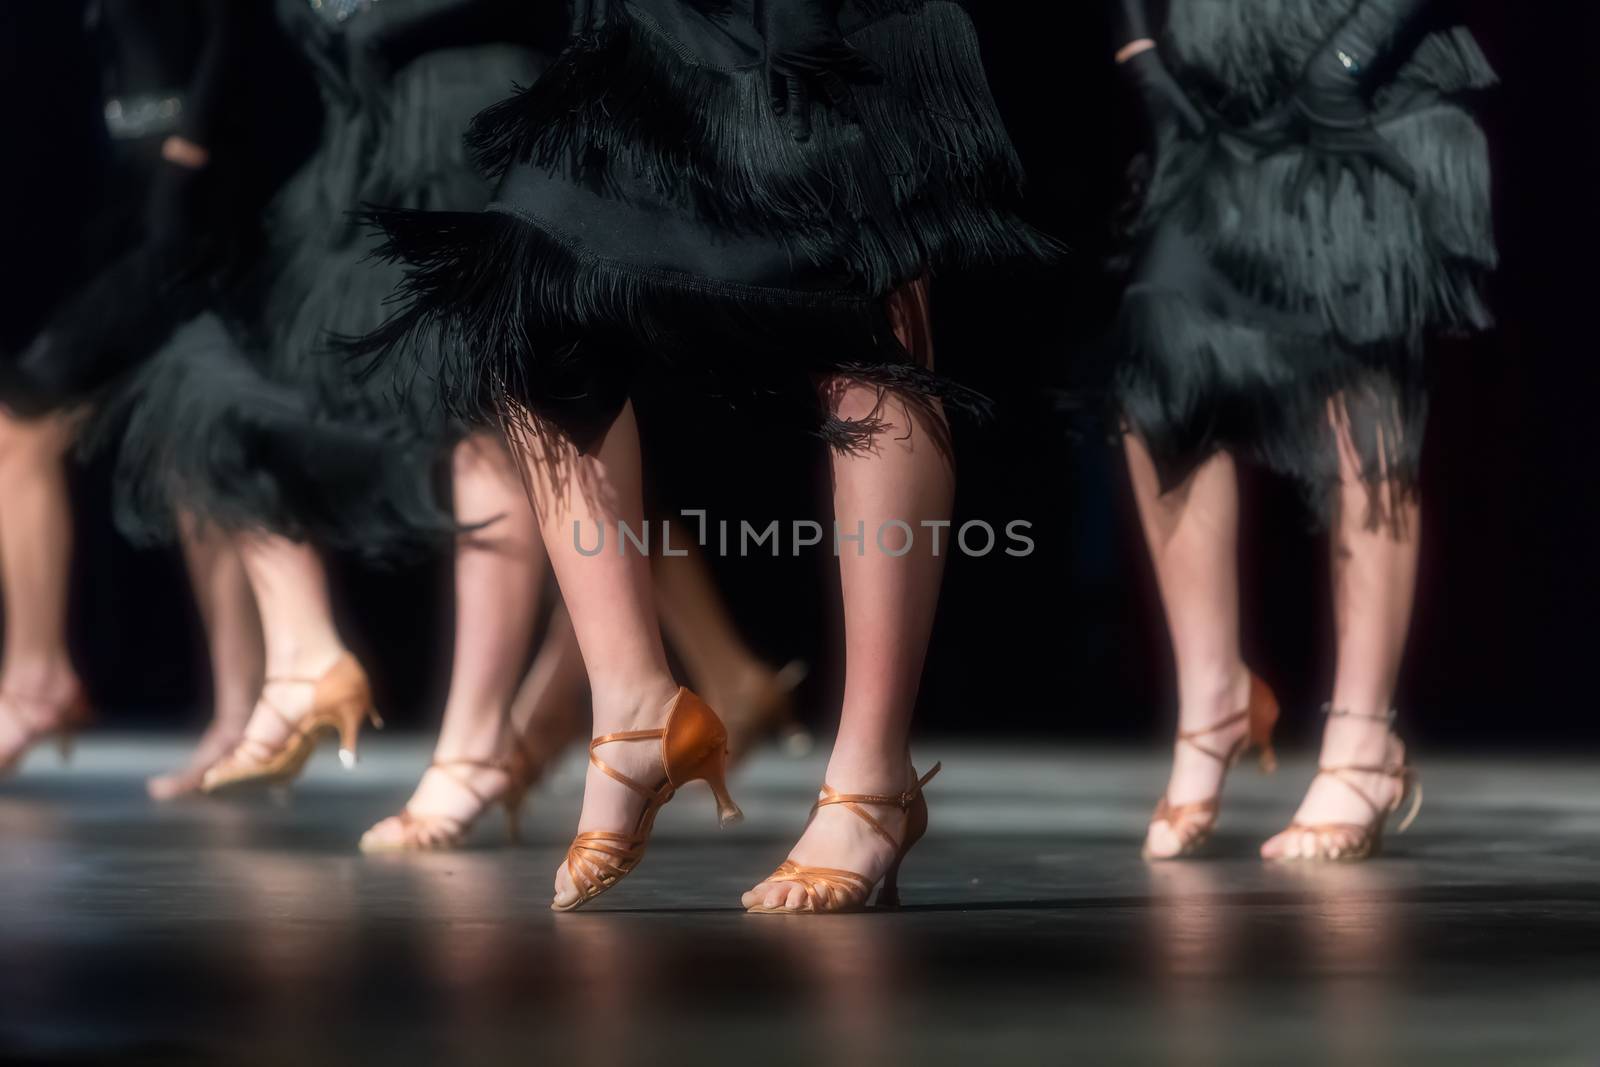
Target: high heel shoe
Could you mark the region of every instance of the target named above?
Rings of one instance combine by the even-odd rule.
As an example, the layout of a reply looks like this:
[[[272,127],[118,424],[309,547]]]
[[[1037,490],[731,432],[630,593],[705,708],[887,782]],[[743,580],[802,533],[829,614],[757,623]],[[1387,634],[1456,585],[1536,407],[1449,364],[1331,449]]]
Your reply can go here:
[[[716,800],[720,825],[726,827],[741,821],[744,816],[727,791],[726,776],[728,758],[726,729],[713,710],[688,689],[681,687],[669,708],[666,725],[659,729],[617,732],[592,739],[588,759],[600,771],[646,799],[646,805],[631,832],[585,831],[578,833],[567,852],[566,867],[579,896],[569,904],[551,904],[555,911],[570,911],[589,903],[634,871],[642,860],[657,814],[684,784],[701,779],[709,785]],[[596,751],[609,743],[658,741],[664,781],[656,787],[647,786],[605,763]]]
[[[532,782],[530,763],[518,748],[509,759],[493,762],[469,759],[435,760],[427,769],[446,775],[478,803],[477,811],[467,817],[457,817],[416,812],[408,805],[394,819],[398,825],[398,836],[379,833],[380,824],[363,835],[358,847],[364,854],[451,850],[464,846],[472,828],[492,807],[500,806],[505,812],[508,841],[512,844],[520,843],[520,812]],[[480,790],[469,777],[472,770],[496,772],[503,777],[503,786],[497,790]]]
[[[895,850],[895,857],[882,879],[875,903],[879,909],[892,909],[900,906],[898,879],[903,860],[925,834],[928,827],[928,808],[923,789],[941,770],[942,764],[937,764],[925,775],[916,779],[910,788],[897,795],[842,794],[825,784],[811,811],[811,818],[824,806],[840,805],[861,819]],[[833,914],[863,911],[876,882],[868,877],[848,870],[800,865],[791,859],[785,861],[763,883],[782,882],[799,885],[805,893],[805,902],[798,908],[757,906],[747,909],[751,914]],[[861,805],[895,807],[907,813],[907,825],[903,839],[897,841],[892,833]]]
[[[1283,833],[1309,835],[1314,842],[1313,850],[1274,858],[1274,862],[1361,862],[1379,853],[1386,823],[1409,802],[1409,809],[1396,828],[1395,833],[1404,833],[1414,822],[1421,809],[1423,793],[1418,776],[1408,763],[1403,746],[1393,732],[1394,711],[1376,717],[1324,706],[1324,716],[1362,718],[1385,723],[1392,747],[1400,746],[1400,759],[1381,766],[1351,764],[1319,767],[1316,777],[1327,777],[1340,783],[1370,809],[1372,815],[1366,823],[1291,823]],[[1374,775],[1389,778],[1399,786],[1391,800],[1380,804],[1353,775]]]
[[[0,693],[0,705],[12,710],[12,718],[19,732],[19,742],[14,751],[0,765],[0,776],[8,775],[16,770],[33,747],[48,739],[55,739],[61,763],[70,763],[78,733],[91,721],[92,715],[86,694],[81,689],[65,703],[50,709],[40,716],[25,710],[29,705],[38,706],[42,701],[16,694]]]
[[[1276,771],[1277,761],[1272,742],[1272,733],[1279,716],[1278,701],[1269,686],[1252,672],[1250,679],[1250,693],[1246,707],[1208,727],[1178,733],[1179,742],[1231,769],[1251,750],[1258,750],[1261,772],[1268,775]],[[1205,799],[1176,805],[1164,794],[1156,808],[1150,823],[1166,823],[1181,842],[1179,852],[1169,857],[1152,856],[1147,845],[1143,853],[1147,859],[1174,859],[1190,857],[1202,848],[1214,832],[1220,811],[1221,783],[1217,792]],[[1205,738],[1241,722],[1247,723],[1246,733],[1223,752],[1203,742]]]
[[[338,737],[340,760],[347,770],[355,765],[358,738],[364,723],[380,729],[383,723],[374,706],[368,676],[354,657],[346,653],[320,678],[277,676],[266,679],[259,705],[280,719],[289,731],[285,739],[273,744],[247,736],[205,774],[200,788],[208,794],[243,785],[290,782],[300,774],[324,734]],[[302,685],[313,687],[311,706],[297,719],[278,707],[265,695],[273,686]]]

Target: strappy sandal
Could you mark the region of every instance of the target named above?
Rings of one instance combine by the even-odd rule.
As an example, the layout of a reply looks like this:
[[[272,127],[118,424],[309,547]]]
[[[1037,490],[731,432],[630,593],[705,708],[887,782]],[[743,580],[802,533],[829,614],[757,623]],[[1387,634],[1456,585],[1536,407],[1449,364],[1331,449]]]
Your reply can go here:
[[[1232,768],[1251,750],[1258,750],[1261,772],[1271,775],[1278,765],[1272,742],[1272,733],[1279,716],[1278,701],[1269,686],[1252,672],[1247,707],[1207,727],[1178,733],[1178,742],[1222,764],[1226,770]],[[1169,857],[1153,857],[1146,846],[1144,854],[1147,859],[1176,859],[1191,857],[1208,842],[1214,832],[1220,811],[1221,787],[1209,798],[1182,804],[1173,804],[1164,794],[1152,815],[1152,825],[1165,822],[1182,842],[1178,853]],[[1247,732],[1226,750],[1218,750],[1202,740],[1242,722],[1247,723]]]
[[[1291,823],[1283,833],[1311,834],[1317,846],[1311,853],[1277,857],[1274,862],[1358,862],[1371,858],[1379,852],[1385,827],[1391,817],[1409,804],[1409,809],[1396,827],[1395,833],[1404,833],[1414,822],[1421,809],[1424,794],[1417,774],[1403,758],[1400,762],[1382,766],[1350,765],[1320,766],[1316,777],[1327,777],[1340,783],[1370,809],[1371,817],[1366,823]],[[1353,775],[1379,775],[1395,781],[1401,786],[1389,803],[1381,803],[1374,799]],[[1324,716],[1362,718],[1385,723],[1392,741],[1398,740],[1393,731],[1396,711],[1383,715],[1367,715],[1324,706]]]
[[[565,905],[552,903],[553,910],[570,911],[583,906],[610,889],[635,870],[643,858],[657,814],[682,786],[697,780],[706,781],[715,796],[720,824],[726,828],[744,817],[726,789],[728,732],[713,710],[687,688],[680,688],[670,707],[664,728],[613,733],[594,738],[589,745],[589,760],[599,771],[647,799],[632,832],[580,831],[567,851],[566,867],[579,896]],[[654,742],[659,744],[663,781],[654,787],[643,784],[604,762],[597,753],[602,746],[630,742]]]
[[[882,910],[900,906],[898,878],[905,857],[924,835],[928,826],[928,808],[923,789],[941,770],[942,764],[937,764],[925,775],[916,779],[910,788],[897,795],[843,794],[824,784],[811,811],[812,819],[823,806],[840,805],[867,823],[875,833],[895,849],[895,857],[881,880],[875,905]],[[877,881],[853,871],[802,865],[788,858],[763,883],[790,883],[801,886],[805,894],[804,903],[798,907],[757,905],[748,909],[751,914],[833,914],[863,911]],[[862,805],[894,807],[908,814],[904,838],[897,841],[892,833]]]
[[[244,785],[281,783],[294,780],[302,771],[323,735],[338,737],[340,759],[346,770],[354,766],[360,729],[366,722],[379,729],[383,722],[374,707],[368,677],[357,661],[347,653],[319,678],[276,676],[265,680],[259,706],[280,719],[289,731],[285,738],[274,744],[246,736],[223,758],[207,770],[200,786],[206,794]],[[288,715],[265,695],[273,686],[313,686],[312,706],[298,718]]]
[[[437,772],[447,777],[477,802],[477,810],[465,818],[414,811],[408,804],[394,819],[400,829],[397,837],[377,832],[383,823],[364,834],[358,847],[364,853],[377,853],[451,850],[462,847],[476,824],[489,810],[497,806],[504,809],[509,843],[520,843],[520,812],[531,783],[527,761],[518,754],[509,759],[498,761],[466,759],[434,760],[425,773]],[[504,784],[498,789],[485,791],[474,784],[470,776],[472,771],[491,771],[501,776]]]

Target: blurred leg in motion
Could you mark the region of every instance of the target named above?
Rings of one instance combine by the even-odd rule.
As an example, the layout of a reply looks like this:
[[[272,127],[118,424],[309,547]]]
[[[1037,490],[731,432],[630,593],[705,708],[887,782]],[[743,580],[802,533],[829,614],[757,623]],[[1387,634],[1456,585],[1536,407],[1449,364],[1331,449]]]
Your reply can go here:
[[[524,756],[509,713],[522,681],[537,614],[539,592],[547,561],[537,524],[515,465],[500,439],[480,434],[458,444],[453,455],[455,515],[465,525],[489,524],[460,538],[455,557],[456,623],[451,681],[433,761],[401,814],[381,821],[363,836],[361,848],[372,851],[449,847],[457,844],[492,804],[503,804],[514,815],[532,778],[532,760]]]
[[[582,456],[564,440],[542,439],[525,443],[522,456],[544,539],[589,678],[593,710],[592,735],[662,728],[677,689],[668,667],[661,634],[648,555],[619,545],[618,523],[642,530],[643,512],[638,430],[631,405],[626,405],[596,450]],[[578,830],[632,834],[647,798],[590,765]],[[622,774],[652,789],[662,781],[662,745],[618,742],[604,747],[603,759]],[[581,898],[565,862],[556,872],[554,906],[569,907]],[[592,551],[600,537],[605,539],[601,551]]]
[[[1179,702],[1178,731],[1193,736],[1205,750],[1226,754],[1246,736],[1248,725],[1243,719],[1218,727],[1249,704],[1251,680],[1241,652],[1237,548],[1239,510],[1236,466],[1231,456],[1220,452],[1204,463],[1184,485],[1162,495],[1151,453],[1135,434],[1124,438],[1134,492],[1161,595],[1176,660]],[[1194,744],[1176,743],[1166,802],[1176,809],[1217,797],[1228,768],[1225,761],[1209,756]],[[1156,859],[1172,858],[1195,846],[1209,825],[1210,818],[1203,813],[1191,817],[1159,818],[1151,822],[1145,844],[1146,855]]]
[[[654,574],[664,632],[697,690],[717,709],[729,729],[731,753],[738,758],[770,734],[783,733],[796,748],[808,745],[808,736],[794,719],[793,692],[805,676],[805,666],[795,661],[776,671],[747,645],[716,586],[715,579],[699,550],[691,543],[680,547],[686,554],[654,556]]]
[[[839,731],[824,782],[839,793],[896,796],[908,791],[917,781],[910,761],[909,732],[937,604],[949,532],[935,553],[932,532],[923,522],[949,521],[953,506],[955,482],[943,412],[937,404],[916,404],[861,384],[835,380],[823,387],[836,415],[847,420],[879,419],[878,431],[863,449],[831,454],[834,515],[842,539],[839,553],[845,637],[845,685]],[[854,872],[872,884],[884,877],[896,860],[897,848],[865,820],[840,804],[820,807],[789,856],[794,864]],[[903,342],[927,366],[932,366],[925,291],[918,285],[897,296],[891,307]],[[743,895],[745,907],[802,908],[806,903],[806,889],[799,883],[772,878]],[[874,805],[866,809],[896,843],[906,839],[910,811],[902,807]],[[915,534],[907,552],[902,524]]]
[[[239,534],[235,542],[259,610],[265,653],[264,683],[240,743],[205,773],[202,785],[208,792],[244,784],[267,784],[291,780],[301,772],[321,732],[334,729],[340,736],[341,758],[353,763],[360,726],[375,714],[367,675],[346,650],[334,623],[325,568],[314,548],[267,532]]]
[[[34,742],[50,735],[68,735],[86,715],[85,690],[70,661],[66,630],[73,533],[64,457],[74,434],[73,419],[62,414],[24,421],[0,410],[0,577],[4,607],[4,645],[0,660],[0,772],[12,768]]]
[[[1405,747],[1391,730],[1391,716],[1413,608],[1420,549],[1421,508],[1415,494],[1400,490],[1391,480],[1380,483],[1375,499],[1371,485],[1361,477],[1361,464],[1342,405],[1334,404],[1330,415],[1340,453],[1341,482],[1331,540],[1333,599],[1338,647],[1334,688],[1320,756],[1321,768],[1373,768],[1317,776],[1293,819],[1297,827],[1333,827],[1320,832],[1290,828],[1262,845],[1266,859],[1345,858],[1361,845],[1362,828],[1372,825],[1376,814],[1397,808],[1404,798]]]
[[[259,615],[242,559],[232,539],[217,528],[209,528],[189,516],[182,516],[179,523],[181,546],[205,631],[211,669],[213,696],[212,716],[187,765],[178,771],[149,779],[146,789],[154,800],[170,799],[199,790],[205,772],[240,741],[262,686],[264,669],[264,648]]]

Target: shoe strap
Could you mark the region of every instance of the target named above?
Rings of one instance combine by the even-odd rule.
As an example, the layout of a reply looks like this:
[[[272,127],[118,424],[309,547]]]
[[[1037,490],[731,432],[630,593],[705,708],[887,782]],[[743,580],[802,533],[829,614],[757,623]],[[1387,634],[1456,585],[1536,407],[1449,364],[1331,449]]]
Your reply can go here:
[[[942,763],[937,763],[927,774],[915,780],[911,787],[899,794],[893,795],[871,794],[843,794],[824,784],[812,809],[813,816],[822,807],[832,805],[842,805],[849,811],[863,820],[892,847],[898,851],[902,846],[882,823],[860,805],[890,806],[907,812],[922,794],[924,787],[942,770]]]
[[[1325,776],[1337,781],[1366,804],[1372,811],[1374,819],[1384,819],[1399,809],[1409,795],[1412,799],[1411,809],[1398,828],[1397,832],[1402,832],[1411,825],[1420,809],[1421,801],[1421,789],[1414,772],[1407,766],[1377,766],[1352,764],[1319,767],[1318,776]],[[1398,780],[1402,787],[1401,797],[1393,806],[1386,806],[1375,801],[1367,791],[1347,776],[1353,774],[1367,774],[1378,775]]]
[[[241,737],[235,749],[257,763],[263,763],[304,736],[304,716],[299,720],[292,718],[265,695],[265,686],[256,703],[275,716],[290,732],[279,742],[270,742],[246,735]]]
[[[625,731],[603,735],[592,740],[589,746],[589,760],[598,770],[647,799],[654,800],[666,789],[672,788],[670,782],[661,787],[652,789],[606,763],[597,755],[597,749],[602,745],[619,742],[650,741],[662,741],[666,735],[665,727],[651,730]]]
[[[486,795],[472,783],[465,772],[473,770],[491,771],[505,776],[509,784],[515,781],[511,768],[503,761],[491,761],[463,758],[462,759],[434,760],[429,765],[428,770],[437,770],[473,797],[485,810],[500,801],[504,795],[492,797]]]
[[[1334,707],[1331,703],[1324,703],[1320,709],[1320,714],[1327,718],[1351,718],[1382,722],[1392,727],[1398,717],[1398,709],[1392,708],[1383,714],[1372,714]]]
[[[808,866],[786,859],[763,883],[785,882],[800,886],[807,898],[811,911],[830,910],[829,905],[852,906],[863,903],[875,884],[865,876],[849,870]]]
[[[1187,731],[1178,731],[1177,740],[1205,756],[1225,764],[1231,763],[1242,746],[1248,742],[1248,734],[1239,740],[1226,752],[1220,752],[1200,742],[1201,738],[1221,731],[1247,720],[1250,714],[1250,709],[1246,708],[1229,715],[1206,727]]]

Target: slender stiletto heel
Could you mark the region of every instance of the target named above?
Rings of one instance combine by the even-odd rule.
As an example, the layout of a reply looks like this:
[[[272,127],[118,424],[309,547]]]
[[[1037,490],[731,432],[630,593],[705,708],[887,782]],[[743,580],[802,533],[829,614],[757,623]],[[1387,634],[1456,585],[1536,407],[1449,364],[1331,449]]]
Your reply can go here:
[[[365,671],[348,652],[319,678],[279,676],[266,679],[260,705],[279,718],[289,729],[287,737],[274,745],[247,736],[203,776],[201,788],[207,793],[250,784],[275,784],[290,782],[301,773],[323,735],[338,737],[340,761],[347,770],[355,765],[360,730],[367,723],[378,729],[384,725],[373,704],[370,685]],[[273,686],[306,685],[314,687],[311,707],[297,719],[284,712],[265,695]]]
[[[1278,701],[1269,686],[1252,672],[1250,679],[1250,694],[1246,707],[1208,727],[1178,733],[1178,741],[1231,769],[1251,750],[1259,751],[1259,765],[1263,774],[1273,774],[1278,766],[1271,736],[1279,716]],[[1163,822],[1171,827],[1182,843],[1180,851],[1173,857],[1154,857],[1146,848],[1144,854],[1147,859],[1176,859],[1191,857],[1208,842],[1215,829],[1220,810],[1221,784],[1217,792],[1208,798],[1183,804],[1172,804],[1166,794],[1161,798],[1152,817],[1152,824]],[[1203,738],[1227,729],[1242,721],[1247,724],[1247,733],[1222,752],[1201,742]]]
[[[569,905],[551,904],[555,911],[573,911],[610,889],[637,868],[642,859],[659,809],[672,799],[678,789],[692,781],[703,780],[711,787],[717,806],[719,822],[724,828],[742,820],[743,815],[727,790],[726,775],[728,758],[726,729],[713,710],[687,688],[680,688],[668,711],[667,725],[660,729],[618,732],[594,738],[589,745],[589,762],[606,775],[647,799],[632,832],[584,831],[577,834],[567,852],[566,867],[579,896]],[[653,788],[609,766],[596,754],[601,747],[618,742],[659,742],[663,781]]]
[[[840,805],[863,820],[895,849],[895,857],[882,879],[875,903],[880,910],[900,907],[898,879],[902,864],[912,848],[922,839],[928,827],[928,808],[923,789],[941,770],[943,764],[937,764],[925,775],[916,779],[910,788],[898,795],[842,794],[825,784],[811,811],[812,819],[823,806]],[[757,906],[747,909],[752,914],[836,914],[864,910],[875,883],[866,876],[848,870],[807,866],[788,860],[784,861],[763,883],[782,882],[800,885],[805,893],[805,902],[798,908]],[[896,807],[907,813],[907,825],[903,839],[897,841],[887,828],[861,805]]]
[[[1409,765],[1402,744],[1400,760],[1382,766],[1342,765],[1319,767],[1316,777],[1328,777],[1342,784],[1371,810],[1371,817],[1366,823],[1329,823],[1307,824],[1292,822],[1284,832],[1310,834],[1317,845],[1310,854],[1276,857],[1273,862],[1360,862],[1375,856],[1381,848],[1386,822],[1409,803],[1409,809],[1396,828],[1397,835],[1408,830],[1420,812],[1424,793],[1417,774]],[[1358,774],[1380,775],[1396,781],[1401,786],[1390,803],[1380,803],[1349,776]],[[1324,706],[1323,714],[1329,717],[1364,718],[1385,723],[1391,743],[1400,744],[1392,729],[1396,711],[1380,716],[1365,715]]]
[[[13,709],[14,719],[19,725],[23,736],[21,743],[11,757],[0,764],[0,776],[8,775],[18,768],[29,750],[41,742],[54,739],[61,764],[69,764],[74,752],[76,735],[90,723],[93,717],[86,694],[80,691],[65,704],[49,710],[42,716],[29,713],[25,709],[31,704],[37,706],[41,701],[16,694],[0,693],[0,703]]]

